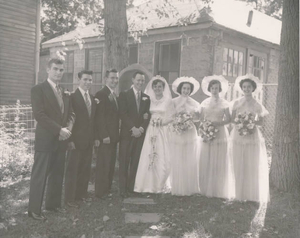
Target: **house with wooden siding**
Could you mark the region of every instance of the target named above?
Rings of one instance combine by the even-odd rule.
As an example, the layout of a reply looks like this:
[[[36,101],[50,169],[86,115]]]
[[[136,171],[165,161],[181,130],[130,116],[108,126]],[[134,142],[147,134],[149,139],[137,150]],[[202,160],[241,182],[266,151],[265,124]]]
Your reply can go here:
[[[30,104],[30,89],[36,83],[39,61],[39,46],[40,24],[40,0],[0,0],[0,105],[17,103],[15,102],[18,98],[22,104]]]

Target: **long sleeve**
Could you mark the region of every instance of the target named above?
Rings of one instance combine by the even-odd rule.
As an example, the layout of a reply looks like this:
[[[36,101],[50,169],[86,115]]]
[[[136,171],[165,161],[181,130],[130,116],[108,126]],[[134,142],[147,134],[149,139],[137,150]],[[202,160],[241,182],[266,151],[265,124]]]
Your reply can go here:
[[[105,114],[106,110],[107,99],[103,94],[97,93],[95,97],[99,100],[99,104],[97,105],[96,112],[96,119],[97,137],[95,138],[102,140],[107,137],[109,137],[109,133],[107,129]]]
[[[34,86],[31,90],[31,98],[32,108],[35,120],[45,129],[49,132],[56,136],[57,135],[59,135],[59,133],[62,127],[52,119],[46,114],[43,101],[44,101],[43,94],[43,93],[40,87]]]
[[[128,107],[127,103],[126,96],[125,92],[121,92],[119,96],[119,107],[120,117],[122,122],[126,127],[131,129],[132,128],[135,126],[133,121],[132,121],[128,115]],[[149,121],[148,122],[149,124]]]
[[[148,114],[148,118],[147,119],[143,119],[143,122],[141,126],[146,132],[146,130],[149,124],[151,118],[150,109],[150,97],[148,101],[147,99],[146,113]]]

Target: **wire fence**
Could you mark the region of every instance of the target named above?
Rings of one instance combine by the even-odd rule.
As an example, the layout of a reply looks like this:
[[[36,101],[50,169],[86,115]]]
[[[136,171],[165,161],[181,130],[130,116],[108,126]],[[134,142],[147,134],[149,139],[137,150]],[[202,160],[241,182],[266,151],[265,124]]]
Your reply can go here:
[[[22,136],[27,144],[29,153],[33,155],[34,153],[34,141],[35,127],[36,123],[33,116],[31,105],[21,105],[18,101],[17,104],[11,105],[0,106],[0,147],[4,139],[3,134],[5,129],[6,133],[10,133],[14,131],[17,124],[21,127]],[[258,95],[257,100],[261,102],[266,108],[269,112],[269,115],[265,119],[264,124],[261,129],[266,141],[267,148],[270,149],[272,145],[273,135],[274,131],[275,115],[276,104],[277,88],[277,84],[264,84],[262,92]],[[233,91],[233,84],[230,84],[229,90],[225,97],[229,101],[233,100],[241,95],[239,95]],[[62,85],[70,91],[78,85],[72,84]],[[92,87],[95,92],[102,88],[104,86],[99,84],[97,87]],[[1,159],[5,152],[3,150],[4,146],[1,150],[0,157]]]
[[[266,143],[267,148],[270,150],[272,146],[273,137],[275,121],[276,100],[277,94],[277,90],[278,84],[263,84],[263,86],[262,90],[258,95],[254,96],[256,100],[258,100],[261,104],[265,106],[269,113],[269,114],[266,118],[265,116],[263,127],[262,125],[261,130],[264,136]],[[225,96],[225,98],[229,101],[235,100],[241,96],[238,92],[234,90],[234,84],[230,83],[232,84],[229,84],[229,88]]]

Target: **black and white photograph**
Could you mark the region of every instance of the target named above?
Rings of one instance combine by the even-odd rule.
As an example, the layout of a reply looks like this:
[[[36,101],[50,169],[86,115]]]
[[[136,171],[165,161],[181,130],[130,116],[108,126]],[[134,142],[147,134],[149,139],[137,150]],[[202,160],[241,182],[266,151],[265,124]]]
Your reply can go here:
[[[299,1],[294,0],[0,0],[0,238],[11,238],[300,238],[300,170]]]

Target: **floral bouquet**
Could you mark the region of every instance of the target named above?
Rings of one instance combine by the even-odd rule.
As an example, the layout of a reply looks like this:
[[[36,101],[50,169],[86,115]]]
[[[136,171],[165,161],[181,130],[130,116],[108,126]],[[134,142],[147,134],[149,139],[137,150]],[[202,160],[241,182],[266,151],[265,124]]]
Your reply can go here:
[[[148,170],[149,170],[154,166],[155,162],[158,158],[158,155],[156,145],[157,139],[157,135],[152,135],[150,138],[151,147],[151,151],[149,155],[149,161]]]
[[[155,118],[151,119],[151,120],[150,124],[154,127],[160,127],[162,123],[162,119],[159,117]]]
[[[204,142],[209,142],[213,140],[216,136],[216,134],[219,130],[213,125],[211,121],[207,120],[204,120],[204,121],[200,123],[199,130],[200,135]]]
[[[174,132],[178,133],[176,134],[180,134],[184,133],[190,129],[193,128],[193,123],[192,119],[193,119],[192,115],[189,114],[185,112],[181,112],[177,114],[176,114],[175,118],[171,126]]]
[[[240,136],[244,136],[249,135],[253,133],[255,128],[255,116],[254,114],[245,112],[246,113],[239,113],[236,117],[234,121],[237,125],[238,131]]]

